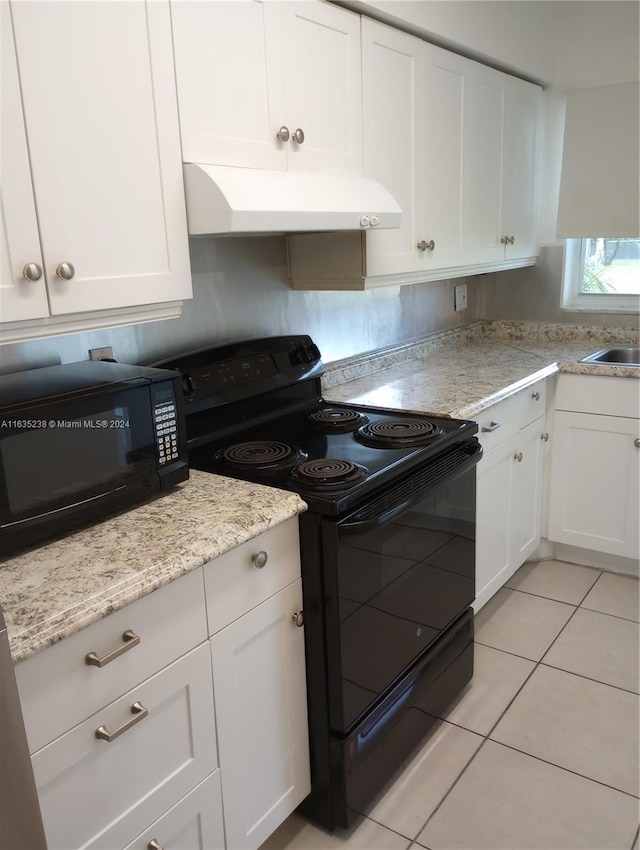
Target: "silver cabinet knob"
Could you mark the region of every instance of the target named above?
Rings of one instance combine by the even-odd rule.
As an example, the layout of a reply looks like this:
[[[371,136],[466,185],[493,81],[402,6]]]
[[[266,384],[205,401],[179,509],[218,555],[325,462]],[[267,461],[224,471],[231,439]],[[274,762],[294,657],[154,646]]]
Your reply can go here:
[[[423,240],[417,244],[417,248],[422,252],[428,251],[433,251],[435,248],[435,244],[434,240],[427,241]]]
[[[634,441],[634,445],[636,448],[640,448],[640,438],[636,438]]]
[[[514,236],[510,236],[509,239],[509,244],[513,245],[515,242],[515,238]]]
[[[303,130],[301,128],[297,128],[292,135],[292,140],[298,144],[303,144],[305,139],[305,135]]]
[[[304,611],[293,612],[292,619],[293,623],[299,628],[303,626],[304,622]]]
[[[164,850],[163,846],[155,839],[151,839],[148,843],[147,846],[148,850]]]
[[[533,392],[531,397],[536,401],[539,401],[540,399],[540,392],[538,391],[534,392]]]
[[[288,142],[290,137],[290,132],[287,126],[282,125],[275,135],[281,142]]]
[[[541,435],[541,438],[544,442],[548,442],[549,440],[549,436],[548,432],[546,432]]]
[[[30,282],[35,282],[41,279],[43,273],[42,269],[38,264],[34,263],[29,263],[24,266],[22,274],[25,279]]]
[[[268,558],[268,553],[263,550],[255,553],[251,555],[251,560],[254,566],[259,569],[263,568],[267,564]]]
[[[373,227],[377,226],[380,222],[380,221],[379,217],[375,215],[371,215],[370,220],[370,225]]]
[[[523,453],[521,452],[517,452],[513,454],[514,461],[515,459],[518,463],[522,462],[523,458]]]
[[[71,263],[63,262],[58,265],[56,269],[56,274],[59,279],[65,281],[71,280],[75,274],[75,268]]]
[[[360,224],[362,227],[366,227],[370,225],[370,217],[366,215],[362,215],[360,219]]]

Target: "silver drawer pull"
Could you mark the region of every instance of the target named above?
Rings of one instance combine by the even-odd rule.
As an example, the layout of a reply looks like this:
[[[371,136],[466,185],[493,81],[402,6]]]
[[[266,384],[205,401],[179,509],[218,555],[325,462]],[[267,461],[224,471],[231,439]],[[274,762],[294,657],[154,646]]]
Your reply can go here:
[[[263,550],[255,553],[251,555],[251,560],[254,566],[259,569],[263,568],[266,564],[268,560],[268,553]]]
[[[304,625],[304,611],[298,611],[293,613],[292,618],[292,622],[299,628]]]
[[[147,847],[148,849],[149,850],[164,850],[163,846],[155,839],[151,839],[148,843]]]
[[[513,456],[514,460],[515,460],[520,463],[523,459],[523,453],[521,452],[515,452]]]
[[[114,731],[110,732],[103,726],[98,727],[95,732],[95,737],[99,739],[111,742],[147,717],[150,711],[138,701],[131,704],[131,711],[134,716]]]
[[[532,394],[531,398],[539,402],[540,398],[540,393],[541,392],[537,391],[533,393]]]
[[[92,666],[103,667],[123,654],[136,646],[140,643],[140,637],[131,630],[126,630],[122,636],[123,644],[114,650],[100,658],[94,651],[86,655],[85,660],[86,664]]]
[[[491,421],[489,426],[482,426],[481,431],[484,433],[489,433],[494,431],[501,427],[500,423],[493,421]]]

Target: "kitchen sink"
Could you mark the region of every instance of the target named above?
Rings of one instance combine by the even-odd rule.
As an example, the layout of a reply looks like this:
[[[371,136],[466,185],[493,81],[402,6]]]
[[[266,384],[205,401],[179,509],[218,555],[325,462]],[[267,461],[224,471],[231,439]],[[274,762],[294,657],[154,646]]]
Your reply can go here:
[[[590,363],[613,364],[640,367],[640,348],[636,346],[620,344],[615,344],[582,358],[581,362]]]

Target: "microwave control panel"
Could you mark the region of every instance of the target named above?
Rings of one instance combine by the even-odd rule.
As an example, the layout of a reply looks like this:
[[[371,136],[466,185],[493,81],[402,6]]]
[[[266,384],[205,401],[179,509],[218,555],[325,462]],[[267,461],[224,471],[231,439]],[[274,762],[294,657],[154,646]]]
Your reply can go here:
[[[163,465],[177,459],[179,455],[179,450],[177,442],[177,408],[172,385],[154,389],[154,403],[153,407],[154,415],[154,424],[160,464]]]

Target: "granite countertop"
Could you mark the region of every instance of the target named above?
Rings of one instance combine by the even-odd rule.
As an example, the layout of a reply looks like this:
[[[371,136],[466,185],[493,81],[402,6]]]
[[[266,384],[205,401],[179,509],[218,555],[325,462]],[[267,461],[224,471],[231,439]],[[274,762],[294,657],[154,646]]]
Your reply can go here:
[[[457,418],[469,419],[529,384],[558,372],[640,378],[640,371],[637,367],[580,363],[580,359],[613,342],[638,343],[638,330],[625,328],[605,328],[513,322],[477,322],[463,328],[434,334],[404,346],[329,365],[322,391],[327,400]]]
[[[0,563],[0,603],[4,611],[14,664],[93,623],[306,509],[305,503],[294,493],[192,470],[190,479],[160,498],[63,538]]]

